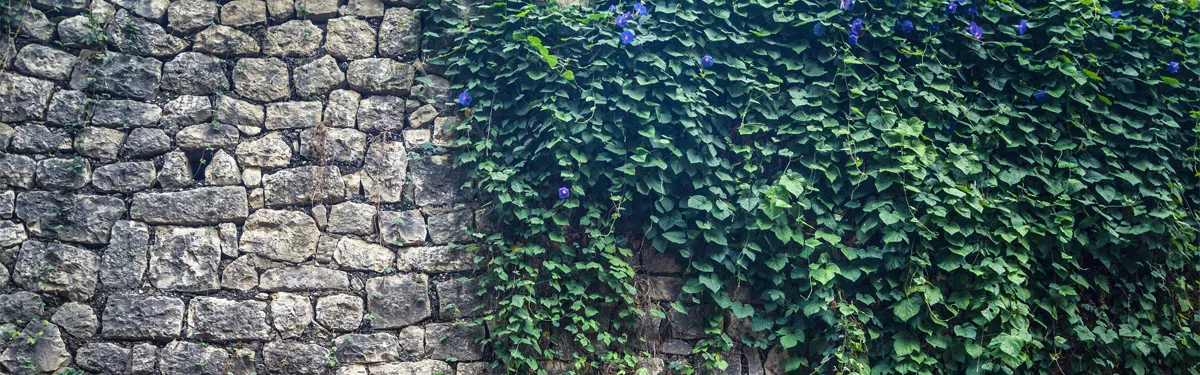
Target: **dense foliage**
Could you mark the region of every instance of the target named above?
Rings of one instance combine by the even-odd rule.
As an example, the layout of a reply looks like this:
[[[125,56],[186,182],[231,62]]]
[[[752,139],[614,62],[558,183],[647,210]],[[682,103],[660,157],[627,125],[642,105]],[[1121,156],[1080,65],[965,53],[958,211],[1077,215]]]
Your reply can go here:
[[[712,338],[696,346],[706,365],[721,366],[721,352],[738,343],[764,349],[779,345],[791,355],[786,365],[803,373],[979,373],[1200,374],[1200,258],[1200,79],[1200,8],[1196,0],[1042,1],[999,0],[983,2],[787,0],[646,2],[647,15],[632,14],[635,3],[597,4],[575,9],[541,1],[514,0],[470,7],[428,6],[429,24],[450,28],[439,63],[449,65],[448,76],[474,97],[459,128],[464,162],[499,231],[487,239],[493,250],[481,255],[489,288],[499,296],[489,342],[501,364],[516,373],[534,373],[542,360],[567,357],[580,373],[627,369],[637,352],[632,324],[653,309],[638,297],[628,256],[639,244],[677,256],[688,265],[684,301],[673,308],[706,307]],[[736,335],[725,329],[734,318],[747,320],[752,332]],[[570,189],[570,198],[559,199],[559,186]],[[733,297],[749,289],[750,300]]]

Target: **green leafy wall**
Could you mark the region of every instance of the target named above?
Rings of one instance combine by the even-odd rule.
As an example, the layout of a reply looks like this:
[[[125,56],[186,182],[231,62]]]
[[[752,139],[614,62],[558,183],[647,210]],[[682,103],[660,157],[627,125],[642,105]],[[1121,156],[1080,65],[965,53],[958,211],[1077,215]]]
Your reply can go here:
[[[678,308],[708,316],[710,337],[696,346],[703,366],[723,367],[721,352],[739,344],[764,350],[778,345],[790,354],[785,366],[800,373],[982,373],[1197,374],[1200,358],[1197,259],[1200,194],[1200,58],[1200,10],[1196,1],[979,1],[962,4],[952,15],[941,1],[856,1],[848,11],[832,0],[647,2],[648,13],[627,22],[634,42],[623,45],[615,17],[634,8],[631,2],[565,7],[539,1],[517,0],[455,7],[430,5],[428,17],[449,30],[439,45],[449,78],[476,99],[463,113],[460,160],[469,168],[499,231],[488,239],[495,250],[479,256],[499,297],[497,311],[487,318],[497,358],[512,371],[531,374],[546,359],[565,358],[581,373],[627,368],[638,354],[633,326],[647,313],[632,282],[631,250],[652,248],[684,260],[689,275]],[[854,46],[849,39],[854,19],[865,21]],[[556,196],[560,185],[572,193],[566,200]],[[714,57],[712,68],[701,66],[704,54]],[[735,324],[749,325],[748,332],[732,333]],[[970,31],[972,23],[983,31],[979,40]]]

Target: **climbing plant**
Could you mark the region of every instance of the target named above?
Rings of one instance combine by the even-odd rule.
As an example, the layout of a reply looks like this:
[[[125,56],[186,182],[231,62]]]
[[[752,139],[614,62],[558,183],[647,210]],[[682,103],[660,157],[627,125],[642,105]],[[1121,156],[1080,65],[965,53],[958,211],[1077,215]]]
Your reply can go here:
[[[723,367],[722,353],[736,345],[785,351],[785,366],[796,373],[883,374],[1066,373],[1200,374],[1200,278],[1197,274],[1200,213],[1200,5],[1196,0],[932,1],[781,0],[608,3],[568,6],[537,0],[514,0],[468,4],[427,3],[424,10],[429,36],[443,38],[426,51],[463,93],[458,155],[495,226],[478,255],[497,306],[484,320],[498,365],[515,373],[543,373],[545,360],[566,359],[576,373],[632,373],[639,338],[632,326],[658,311],[640,302],[629,258],[634,248],[667,253],[687,265],[683,299],[671,308],[705,315],[708,338],[695,347],[704,367]]]

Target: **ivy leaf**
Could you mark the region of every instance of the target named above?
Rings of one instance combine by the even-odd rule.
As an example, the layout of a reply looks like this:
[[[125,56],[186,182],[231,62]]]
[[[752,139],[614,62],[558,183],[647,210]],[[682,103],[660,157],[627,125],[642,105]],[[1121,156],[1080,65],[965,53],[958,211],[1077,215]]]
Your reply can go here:
[[[911,296],[902,300],[894,306],[894,313],[897,318],[904,322],[906,322],[919,313],[922,307],[920,300],[911,297]]]
[[[662,234],[664,238],[673,243],[680,244],[686,244],[686,236],[684,232],[680,231],[669,231],[671,232],[666,232]]]

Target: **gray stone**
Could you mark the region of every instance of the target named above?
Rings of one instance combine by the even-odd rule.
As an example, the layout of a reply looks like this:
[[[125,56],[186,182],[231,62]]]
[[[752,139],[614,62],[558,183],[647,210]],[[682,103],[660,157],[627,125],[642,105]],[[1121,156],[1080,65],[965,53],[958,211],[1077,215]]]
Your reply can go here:
[[[248,216],[246,193],[245,187],[207,187],[177,192],[153,193],[138,193],[134,195],[130,212],[132,218],[154,224],[201,225],[213,225],[223,222],[240,222]]]
[[[409,127],[414,128],[422,128],[432,124],[433,120],[438,117],[438,111],[431,105],[427,104],[418,108],[409,115],[408,120]]]
[[[22,244],[19,257],[13,271],[13,280],[27,290],[62,295],[73,301],[86,301],[93,295],[97,281],[98,257],[90,251],[70,245],[29,240]]]
[[[349,279],[346,272],[313,266],[303,266],[299,266],[269,269],[261,274],[259,285],[261,289],[268,291],[298,291],[296,292],[331,290],[344,290],[349,288]]]
[[[258,273],[254,266],[252,258],[255,256],[243,256],[236,259],[232,262],[226,265],[222,273],[222,287],[228,289],[243,291],[248,291],[258,286]]]
[[[240,128],[244,127],[253,128],[261,128],[265,120],[263,106],[258,105],[224,96],[218,96],[215,102],[216,112],[215,117],[218,123],[236,126]]]
[[[175,131],[184,126],[207,123],[213,119],[213,105],[209,98],[204,96],[186,95],[182,95],[166,103],[163,108],[163,114],[159,122],[164,127]]]
[[[336,166],[317,167],[312,166],[287,169],[263,176],[263,183],[265,191],[266,204],[271,207],[277,207],[301,204],[326,203],[336,203],[344,200],[345,191],[339,170]]]
[[[432,145],[439,147],[452,147],[456,134],[455,128],[459,123],[457,118],[453,117],[439,117],[435,119],[433,128]]]
[[[291,157],[291,149],[280,133],[273,132],[253,141],[243,142],[238,145],[236,151],[237,157],[243,165],[270,168],[285,167],[289,165]]]
[[[662,253],[653,249],[643,249],[641,252],[641,271],[653,274],[677,274],[683,272],[683,267],[676,260],[673,255]]]
[[[72,69],[76,63],[76,57],[72,54],[55,49],[35,44],[30,44],[20,49],[15,60],[15,66],[18,71],[28,75],[51,80],[62,81],[69,79]]]
[[[232,27],[221,25],[213,25],[196,34],[193,39],[193,51],[227,57],[238,56],[248,56],[257,55],[261,49],[257,40],[249,35]]]
[[[246,221],[243,234],[240,241],[240,251],[246,253],[257,254],[270,259],[296,263],[305,261],[315,253],[320,233],[314,220],[309,215],[296,211],[263,209],[256,211]]]
[[[380,212],[380,217],[379,226],[382,239],[384,243],[400,246],[416,245],[425,243],[427,236],[427,227],[424,218],[419,210],[410,210],[406,211],[384,211]]]
[[[329,349],[316,344],[308,344],[288,342],[271,342],[263,345],[263,357],[267,368],[274,370],[281,374],[310,375],[321,375],[326,373],[326,360],[330,353]]]
[[[129,100],[101,100],[96,103],[92,120],[93,125],[124,127],[152,127],[157,125],[162,117],[162,110],[158,105]]]
[[[293,0],[266,0],[266,4],[270,20],[277,22],[284,21],[291,19],[295,13]]]
[[[165,57],[172,56],[181,52],[189,46],[188,41],[170,34],[160,25],[132,15],[123,10],[119,10],[106,28],[106,34],[109,44],[114,45],[119,52],[143,56]]]
[[[376,44],[376,31],[370,24],[363,20],[351,16],[328,20],[327,28],[328,34],[325,47],[327,53],[341,60],[353,60],[371,57],[375,54]]]
[[[82,91],[70,90],[61,90],[54,94],[49,105],[49,109],[46,113],[46,122],[51,124],[69,126],[81,126],[89,122],[92,115],[91,106],[87,99],[87,96]]]
[[[130,221],[118,221],[112,228],[110,243],[105,249],[101,258],[99,273],[99,280],[104,287],[110,289],[136,289],[140,287],[147,267],[150,235],[148,226],[142,223]]]
[[[191,292],[200,292],[216,290],[220,287],[218,270],[221,254],[219,233],[215,228],[155,227],[156,242],[150,247],[149,269],[149,280],[156,288],[168,291]]]
[[[187,187],[194,183],[193,173],[186,155],[182,152],[169,152],[163,159],[163,164],[157,177],[158,181],[163,188],[170,189],[175,189]]]
[[[79,349],[75,361],[80,368],[85,370],[107,375],[111,375],[124,374],[129,366],[130,358],[130,350],[123,348],[112,343],[89,343]]]
[[[235,27],[266,23],[267,18],[266,3],[260,0],[236,0],[224,4],[221,9],[220,14],[220,20],[223,25]]]
[[[239,95],[251,99],[265,102],[276,101],[285,99],[290,95],[289,76],[287,65],[278,59],[274,58],[243,58],[238,61],[233,74],[235,89]]]
[[[294,102],[290,102],[270,103],[266,105],[266,118],[265,127],[269,130],[305,128],[311,128],[316,126],[321,121],[322,103],[314,101]]]
[[[702,338],[704,335],[704,326],[707,322],[700,309],[694,306],[687,306],[687,313],[682,313],[674,309],[668,309],[667,313],[668,317],[667,319],[669,336],[679,339],[689,340]]]
[[[17,336],[23,339],[12,341],[0,356],[0,364],[12,371],[12,375],[28,375],[53,373],[65,367],[71,360],[71,355],[62,338],[58,327],[45,321],[29,322]]]
[[[177,33],[190,34],[212,25],[217,15],[219,7],[216,3],[202,0],[184,0],[171,2],[168,9],[168,28],[172,31]]]
[[[358,91],[366,93],[385,95],[407,96],[412,85],[414,77],[414,68],[410,65],[386,58],[369,58],[350,62],[347,72],[347,80],[350,87]]]
[[[487,300],[479,295],[480,283],[479,279],[456,278],[436,283],[436,289],[439,299],[438,320],[449,321],[469,317],[477,316],[485,312],[481,307]]]
[[[88,4],[88,0],[36,0],[32,2],[33,6],[44,11],[54,11],[66,14],[74,14],[86,8]]]
[[[162,73],[162,62],[154,58],[120,54],[86,51],[81,55],[79,63],[73,72],[70,87],[75,90],[81,90],[92,92],[107,93],[123,97],[142,99],[153,97],[157,93]]]
[[[80,155],[103,161],[112,161],[117,158],[119,149],[124,142],[126,136],[124,132],[107,128],[97,127],[85,127],[76,134],[75,149]]]
[[[433,105],[438,111],[443,112],[449,111],[455,108],[454,98],[455,94],[451,92],[451,86],[449,81],[441,77],[434,75],[425,75],[423,80],[427,81],[417,85],[412,88],[412,93],[416,97],[423,103]]]
[[[311,160],[327,163],[332,163],[348,165],[355,167],[362,165],[366,146],[366,134],[353,129],[321,127],[314,129],[306,129],[300,133],[300,152]]]
[[[679,355],[683,356],[692,354],[693,349],[692,345],[684,341],[676,339],[666,339],[663,343],[660,349],[662,353],[674,355]]]
[[[349,202],[344,202],[333,206],[330,212],[328,228],[325,229],[330,233],[345,234],[354,234],[362,236],[368,236],[375,233],[374,223],[377,210],[376,206],[368,204]]]
[[[16,216],[24,221],[32,236],[88,244],[104,244],[108,242],[112,226],[125,212],[124,202],[116,197],[85,195],[70,195],[41,191],[32,191],[19,194],[16,200]]]
[[[65,135],[62,129],[51,129],[39,124],[26,124],[15,127],[11,142],[11,150],[16,152],[45,154],[60,151],[67,151],[71,149],[70,138]]]
[[[6,124],[0,123],[0,150],[7,149],[12,138],[15,132],[12,127]]]
[[[483,359],[481,346],[476,341],[484,337],[483,326],[475,326],[465,323],[432,323],[425,326],[426,332],[426,345],[432,359],[464,361],[474,361]]]
[[[272,296],[270,307],[274,327],[281,337],[286,338],[293,338],[300,337],[313,321],[313,307],[311,301],[305,296],[288,293],[278,293]]]
[[[405,111],[404,100],[393,96],[371,96],[359,102],[357,117],[359,129],[367,133],[390,132],[401,131],[404,127],[404,117]]]
[[[349,237],[345,237],[340,239],[336,247],[334,258],[343,269],[378,272],[383,273],[392,269],[395,255],[392,251],[385,247]]]
[[[12,187],[28,189],[33,187],[34,183],[34,177],[36,170],[36,164],[33,159],[22,155],[17,155],[5,153],[0,153],[0,185]]]
[[[385,7],[381,0],[350,0],[339,8],[339,13],[344,16],[356,16],[366,18],[376,18],[384,16]]]
[[[95,17],[90,18],[83,15],[76,15],[62,20],[57,24],[58,40],[63,47],[71,47],[98,48],[103,47],[103,34],[93,34],[92,30],[102,27]],[[0,61],[0,66],[3,66],[3,61]],[[0,47],[3,47],[2,42],[0,40]]]
[[[638,278],[647,283],[648,287],[646,294],[652,301],[675,301],[683,294],[682,289],[684,283],[683,279],[674,277],[647,276]]]
[[[427,374],[431,375],[436,374],[448,374],[453,371],[452,367],[446,362],[434,360],[423,360],[415,362],[397,362],[376,364],[370,366],[369,370],[372,375],[401,375],[418,374],[423,375]]]
[[[410,9],[401,7],[391,7],[385,12],[379,35],[379,55],[389,57],[395,57],[408,60],[416,57],[419,51],[419,43],[422,26],[417,13]]]
[[[305,57],[314,56],[321,45],[324,35],[323,31],[309,20],[292,20],[277,26],[268,27],[265,41],[263,47],[263,53],[270,56],[293,57]]]
[[[23,224],[13,222],[5,220],[7,221],[0,221],[0,247],[7,248],[20,245],[23,242],[28,239],[27,233]]]
[[[258,301],[240,301],[209,297],[196,297],[191,300],[188,307],[187,326],[187,338],[216,342],[241,341],[264,341],[271,338],[271,328],[267,322],[266,303]]]
[[[368,312],[374,317],[370,322],[372,328],[379,329],[399,328],[415,324],[431,316],[431,306],[428,296],[429,281],[425,274],[400,274],[369,279],[366,284]]]
[[[128,367],[129,375],[153,375],[157,374],[156,369],[156,365],[158,357],[158,348],[152,344],[146,343],[141,343],[133,346],[130,356],[130,362]]]
[[[0,294],[0,324],[15,323],[19,323],[23,324],[42,317],[43,311],[45,304],[38,295],[25,291],[18,291],[11,294]]]
[[[430,237],[433,244],[464,243],[469,241],[473,238],[464,230],[470,228],[473,221],[472,216],[473,212],[469,210],[460,210],[439,214],[429,215],[427,220]]]
[[[15,207],[14,202],[16,195],[14,191],[10,190],[6,190],[4,191],[0,191],[0,218],[12,218]]]
[[[302,17],[318,21],[324,21],[336,15],[338,11],[338,0],[296,0],[295,5],[298,15]]]
[[[450,156],[438,155],[411,162],[411,166],[409,175],[414,186],[414,202],[419,206],[441,205],[457,203],[464,201],[466,197],[462,192],[462,187],[466,180],[466,173],[455,166]]]
[[[356,120],[359,104],[360,96],[357,92],[348,90],[335,90],[329,95],[323,118],[324,123],[328,126],[332,127],[347,128],[354,128],[356,125]]]
[[[87,305],[75,302],[70,302],[60,306],[50,320],[56,324],[72,336],[86,340],[94,336],[99,326],[95,313],[91,307]]]
[[[205,182],[213,186],[218,186],[239,185],[241,181],[241,175],[235,159],[224,150],[218,150],[213,156],[205,170]]]
[[[219,58],[195,52],[183,52],[164,65],[162,89],[182,94],[197,95],[210,95],[224,92],[229,89],[229,82],[224,72],[223,61]]]
[[[0,95],[0,122],[16,122],[30,120],[42,120],[56,87],[52,82],[5,72],[0,74],[0,91],[6,95]]]
[[[414,247],[404,248],[398,251],[397,269],[401,271],[411,271],[429,273],[463,272],[475,269],[471,254],[462,249],[453,249],[447,246],[435,246],[433,247]]]
[[[46,16],[43,12],[33,8],[28,2],[12,4],[8,9],[7,18],[14,21],[10,28],[15,29],[17,35],[25,36],[38,42],[45,43],[49,42],[53,38],[54,24]]]
[[[129,162],[106,165],[96,169],[93,178],[93,186],[103,192],[117,192],[128,193],[143,190],[151,187],[156,179],[156,171],[152,162]]]
[[[349,331],[356,330],[360,327],[363,314],[363,302],[361,298],[357,296],[342,294],[326,296],[318,298],[316,305],[316,321],[330,330],[335,331]]]
[[[238,243],[238,226],[233,223],[220,223],[218,227],[222,251],[223,256],[230,258],[235,258],[239,256]]]
[[[237,146],[240,138],[240,134],[237,128],[233,126],[218,124],[199,124],[186,127],[179,131],[176,135],[176,142],[179,149],[190,150],[232,149]]]
[[[456,370],[456,375],[492,375],[491,368],[490,369],[491,364],[486,362],[471,362],[469,363],[457,363]]]
[[[409,163],[408,154],[402,142],[380,142],[371,144],[367,151],[363,169],[362,184],[368,200],[374,202],[392,203],[399,202],[404,198],[404,185],[406,181],[407,171]]]
[[[122,8],[127,9],[139,16],[153,20],[161,20],[166,13],[170,4],[170,0],[116,0],[115,2],[121,5]]]
[[[162,375],[225,375],[227,369],[230,365],[229,353],[224,350],[211,346],[181,341],[173,341],[162,348],[159,352],[158,368]]]
[[[339,87],[345,82],[345,75],[338,66],[336,60],[329,55],[325,55],[307,64],[297,67],[294,71],[296,94],[303,98],[320,99]]]
[[[336,349],[335,355],[341,363],[362,364],[396,361],[400,358],[400,345],[399,340],[395,335],[388,333],[377,333],[373,334],[350,334],[338,337],[334,341]]]

